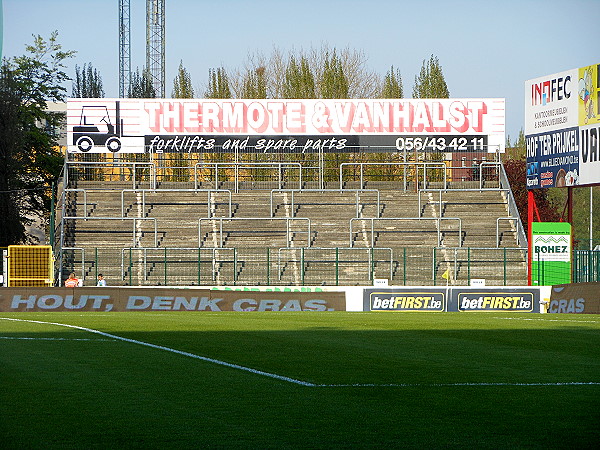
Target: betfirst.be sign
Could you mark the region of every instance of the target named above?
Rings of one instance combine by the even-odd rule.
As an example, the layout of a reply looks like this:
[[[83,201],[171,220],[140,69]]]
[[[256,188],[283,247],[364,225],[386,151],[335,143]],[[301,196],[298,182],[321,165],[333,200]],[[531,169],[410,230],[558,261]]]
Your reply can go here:
[[[391,151],[413,150],[438,152],[481,151],[495,152],[504,150],[505,117],[505,99],[427,99],[373,100],[222,100],[128,99],[69,99],[67,109],[67,128],[68,150],[74,152],[180,153],[241,151],[246,152],[345,152],[357,147],[386,147]]]
[[[599,143],[600,127],[600,63],[589,66],[570,70],[526,81],[525,86],[525,134],[527,150],[527,188],[564,187],[600,183],[600,147]]]

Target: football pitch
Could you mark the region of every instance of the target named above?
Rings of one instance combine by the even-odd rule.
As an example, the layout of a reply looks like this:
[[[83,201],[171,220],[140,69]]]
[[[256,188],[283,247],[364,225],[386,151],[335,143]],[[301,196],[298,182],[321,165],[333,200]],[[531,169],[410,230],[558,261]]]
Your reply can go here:
[[[291,312],[287,313],[183,312],[53,313],[0,313],[0,440],[3,448],[361,448],[389,447],[406,448],[597,448],[600,441],[600,316],[584,315],[472,313]]]

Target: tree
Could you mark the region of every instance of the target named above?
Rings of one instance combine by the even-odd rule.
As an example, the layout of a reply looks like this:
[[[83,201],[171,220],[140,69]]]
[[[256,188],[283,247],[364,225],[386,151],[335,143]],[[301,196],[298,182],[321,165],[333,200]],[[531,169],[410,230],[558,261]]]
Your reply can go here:
[[[517,138],[512,144],[509,136],[507,136],[505,154],[504,160],[515,159],[526,160],[526,142],[524,133],[523,129],[521,129]]]
[[[401,75],[399,69],[394,70],[394,66],[391,66],[391,69],[387,72],[385,76],[381,93],[379,97],[385,99],[398,99],[403,98],[403,88]]]
[[[219,99],[227,99],[232,97],[227,74],[224,68],[222,67],[215,69],[209,69],[209,84],[205,96],[206,98]]]
[[[328,99],[343,99],[348,98],[349,88],[348,82],[343,69],[341,61],[337,56],[335,50],[334,50],[332,55],[326,54],[324,64],[320,87],[321,94],[321,98]]]
[[[296,63],[296,59],[292,56],[288,64],[285,75],[285,81],[283,87],[283,98],[290,99],[312,99],[316,98],[315,87],[315,81],[314,76],[305,57],[301,57],[300,64]]]
[[[180,63],[177,75],[174,80],[174,85],[172,93],[172,98],[187,98],[189,99],[194,98],[194,90],[192,86],[191,77],[189,73],[183,66],[182,60]]]
[[[526,161],[522,159],[510,159],[503,163],[510,186],[525,230],[527,230],[528,222],[528,190],[526,186]],[[549,199],[549,189],[534,189],[534,197],[541,221],[548,222],[555,222],[560,220],[561,216],[557,209]]]
[[[449,98],[449,92],[442,70],[437,57],[431,54],[429,61],[423,61],[422,67],[418,76],[415,76],[415,83],[413,89],[413,98]]]
[[[90,64],[85,64],[81,70],[76,64],[75,69],[75,78],[72,89],[72,96],[76,98],[103,98],[105,94],[103,88],[102,79],[98,71]]]
[[[57,42],[58,34],[55,30],[46,42],[41,36],[34,36],[34,44],[26,46],[27,55],[5,60],[0,70],[0,217],[0,247],[23,243],[32,243],[36,240],[26,234],[26,226],[31,224],[37,219],[44,220],[50,205],[51,193],[50,186],[59,176],[63,160],[62,156],[57,150],[57,132],[64,120],[64,115],[57,115],[47,111],[47,103],[64,101],[66,90],[63,85],[69,78],[65,72],[64,60],[73,56],[74,52],[62,50],[62,46]]]
[[[136,72],[132,73],[131,81],[129,89],[128,98],[156,98],[156,91],[152,83],[151,77],[148,68],[145,69],[144,68],[140,76],[139,68],[136,68]]]
[[[242,97],[249,99],[263,99],[267,98],[266,73],[266,68],[262,66],[252,70],[248,70],[243,84]]]

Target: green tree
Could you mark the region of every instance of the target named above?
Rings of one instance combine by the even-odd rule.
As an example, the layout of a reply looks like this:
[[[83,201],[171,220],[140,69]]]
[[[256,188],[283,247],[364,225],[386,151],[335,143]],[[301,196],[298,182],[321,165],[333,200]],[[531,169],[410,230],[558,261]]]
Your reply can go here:
[[[192,86],[191,77],[188,71],[184,67],[182,61],[180,61],[178,72],[174,80],[174,85],[172,93],[173,98],[189,99],[194,98],[194,90]]]
[[[301,57],[300,64],[297,63],[295,58],[292,56],[287,66],[283,88],[283,98],[290,99],[296,98],[299,99],[312,99],[316,98],[315,87],[315,79],[313,74],[305,57]]]
[[[325,57],[320,89],[322,98],[327,99],[343,99],[348,98],[349,88],[348,80],[344,72],[341,60],[337,57],[335,49],[330,57],[328,52]]]
[[[422,67],[418,76],[415,76],[415,83],[413,89],[413,98],[449,98],[450,94],[445,80],[441,66],[437,57],[436,58],[433,54],[427,62],[424,59]]]
[[[516,140],[512,144],[511,141],[510,136],[507,136],[504,160],[526,160],[526,142],[524,133],[523,129],[521,129]]]
[[[75,69],[75,77],[72,89],[72,97],[79,98],[103,98],[105,94],[103,88],[102,79],[98,71],[90,64],[85,64],[81,70],[76,64]]]
[[[263,99],[267,98],[267,89],[265,71],[266,73],[266,68],[262,66],[252,70],[248,70],[243,82],[242,97],[249,99]]]
[[[232,98],[228,77],[225,69],[223,67],[215,69],[209,69],[209,81],[208,88],[205,94],[205,98],[220,99],[225,99]]]
[[[139,68],[136,68],[136,72],[132,73],[131,81],[129,89],[128,98],[156,98],[157,93],[152,83],[151,77],[148,69],[144,69],[140,75]]]
[[[380,94],[380,98],[387,99],[398,99],[403,98],[403,87],[401,75],[399,69],[395,70],[393,66],[386,74],[384,78],[383,86]]]
[[[46,41],[40,36],[34,36],[34,44],[26,46],[27,55],[5,60],[0,69],[0,217],[0,247],[23,243],[32,243],[36,240],[26,234],[26,226],[32,224],[37,219],[44,221],[50,206],[51,192],[50,185],[59,177],[63,159],[57,148],[57,131],[64,122],[64,116],[48,112],[47,103],[64,101],[66,90],[63,85],[69,78],[65,72],[64,60],[73,56],[73,51],[63,51],[58,41],[58,34],[55,30]]]

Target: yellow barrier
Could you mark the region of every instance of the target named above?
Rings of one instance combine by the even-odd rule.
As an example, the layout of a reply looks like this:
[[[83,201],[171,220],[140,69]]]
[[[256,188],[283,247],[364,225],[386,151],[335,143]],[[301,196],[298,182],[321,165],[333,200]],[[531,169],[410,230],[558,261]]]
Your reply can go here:
[[[14,245],[8,247],[8,266],[7,277],[8,287],[41,287],[53,285],[53,263],[52,250],[51,246],[42,246]]]

